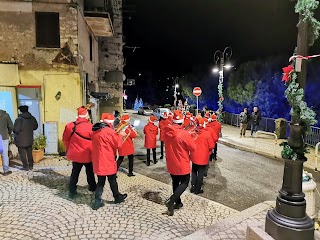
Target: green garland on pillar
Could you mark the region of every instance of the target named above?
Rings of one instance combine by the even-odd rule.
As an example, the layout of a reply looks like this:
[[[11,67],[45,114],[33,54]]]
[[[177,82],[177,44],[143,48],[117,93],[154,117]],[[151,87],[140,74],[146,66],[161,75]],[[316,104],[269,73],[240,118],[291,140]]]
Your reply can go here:
[[[320,22],[314,17],[315,11],[318,7],[319,5],[319,1],[315,0],[298,0],[298,1],[295,7],[295,12],[300,14],[304,17],[303,21],[307,21],[309,25],[309,35],[308,37],[309,41],[309,45],[312,46],[317,39],[318,39],[320,31]]]
[[[221,122],[223,121],[223,116],[222,112],[223,110],[223,106],[222,102],[224,101],[223,92],[223,82],[219,80],[218,89],[218,94],[219,98],[218,105],[218,110],[219,114],[218,117],[218,121]]]

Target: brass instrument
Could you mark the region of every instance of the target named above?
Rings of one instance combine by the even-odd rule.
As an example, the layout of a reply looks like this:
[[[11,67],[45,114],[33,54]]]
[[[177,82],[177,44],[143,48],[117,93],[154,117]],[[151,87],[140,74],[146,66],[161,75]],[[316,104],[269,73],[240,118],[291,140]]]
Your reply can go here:
[[[192,138],[195,140],[198,138],[198,134],[199,130],[196,122],[192,117],[190,120],[190,124],[183,129],[187,131],[188,131]]]
[[[123,142],[125,142],[128,138],[132,130],[133,131],[138,135],[136,136],[140,136],[135,129],[131,128],[134,127],[128,122],[121,122],[117,125],[116,132],[119,133],[123,131],[128,127],[131,126],[129,133],[123,138]]]

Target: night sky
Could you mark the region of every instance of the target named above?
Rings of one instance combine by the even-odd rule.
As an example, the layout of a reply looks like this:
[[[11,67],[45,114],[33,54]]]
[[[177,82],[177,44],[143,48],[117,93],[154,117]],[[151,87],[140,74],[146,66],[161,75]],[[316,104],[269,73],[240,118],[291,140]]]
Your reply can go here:
[[[135,3],[136,13],[130,18],[124,18],[124,24],[125,46],[135,46],[142,47],[134,51],[125,47],[124,52],[126,60],[125,73],[128,77],[135,78],[139,72],[146,73],[154,78],[170,76],[180,76],[191,71],[195,66],[204,65],[214,65],[213,54],[218,49],[222,50],[227,46],[231,46],[233,50],[232,62],[237,66],[246,61],[280,54],[291,55],[296,45],[298,14],[293,13],[295,2],[288,0],[162,0],[123,0]],[[311,53],[319,48],[319,42],[310,51]]]

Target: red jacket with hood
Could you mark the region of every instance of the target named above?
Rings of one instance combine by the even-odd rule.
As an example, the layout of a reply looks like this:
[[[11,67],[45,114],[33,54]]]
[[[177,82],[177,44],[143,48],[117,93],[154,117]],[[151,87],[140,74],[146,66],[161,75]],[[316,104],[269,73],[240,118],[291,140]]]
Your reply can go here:
[[[156,144],[158,132],[158,127],[153,124],[154,123],[149,122],[148,123],[144,128],[145,140],[144,147],[147,149],[151,149],[156,148]]]
[[[135,130],[129,125],[130,126],[126,127],[124,131],[125,131],[126,135],[126,137],[123,137],[123,141],[124,139],[122,146],[119,150],[119,156],[126,156],[134,154],[134,146],[133,139],[137,137],[137,134]]]
[[[112,129],[112,125],[105,123],[97,123],[93,126],[92,145],[93,143],[92,151],[92,155],[93,169],[94,173],[100,176],[107,176],[112,175],[117,173],[117,163],[115,159],[117,149],[119,149],[122,145],[122,136],[117,134],[115,130]]]
[[[184,130],[182,126],[176,124],[172,124],[165,128],[164,143],[165,143],[166,159],[168,172],[173,175],[183,175],[190,174],[190,158],[189,153],[196,150],[196,145],[194,140],[188,132]]]
[[[191,160],[194,164],[201,165],[207,165],[209,161],[209,157],[213,148],[215,147],[215,143],[211,135],[211,133],[204,128],[203,128],[198,132],[198,136],[195,141],[197,151],[195,151],[191,152],[190,157],[191,155]]]
[[[78,118],[75,123],[73,122],[68,123],[65,128],[62,139],[64,144],[66,148],[66,158],[72,161],[80,163],[87,163],[92,162],[91,156],[92,150],[92,141],[87,139],[91,139],[92,133],[92,124],[88,122],[88,120],[84,118]],[[74,127],[75,127],[75,132],[72,134]],[[75,125],[76,123],[76,128]]]
[[[215,143],[217,143],[220,136],[221,128],[221,124],[217,121],[212,121],[214,122],[209,122],[206,128],[211,134]]]
[[[160,135],[160,141],[164,141],[164,132],[165,126],[166,128],[169,124],[173,124],[172,123],[167,117],[167,119],[163,119],[159,121]]]

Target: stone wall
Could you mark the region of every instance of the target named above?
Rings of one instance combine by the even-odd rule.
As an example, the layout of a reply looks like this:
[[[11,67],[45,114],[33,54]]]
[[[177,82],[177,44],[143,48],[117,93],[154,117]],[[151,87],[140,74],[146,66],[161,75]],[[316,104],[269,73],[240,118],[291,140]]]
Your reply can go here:
[[[114,23],[113,21],[114,36],[109,38],[99,38],[100,57],[99,61],[100,65],[99,80],[99,91],[109,93],[111,97],[107,100],[100,101],[100,112],[112,112],[113,110],[117,110],[122,112],[123,106],[123,101],[122,97],[123,89],[123,60],[124,62],[123,53],[123,32],[122,28],[123,26],[122,13],[120,8],[120,11],[115,11],[114,14]],[[118,5],[122,7],[122,0],[116,0]]]

